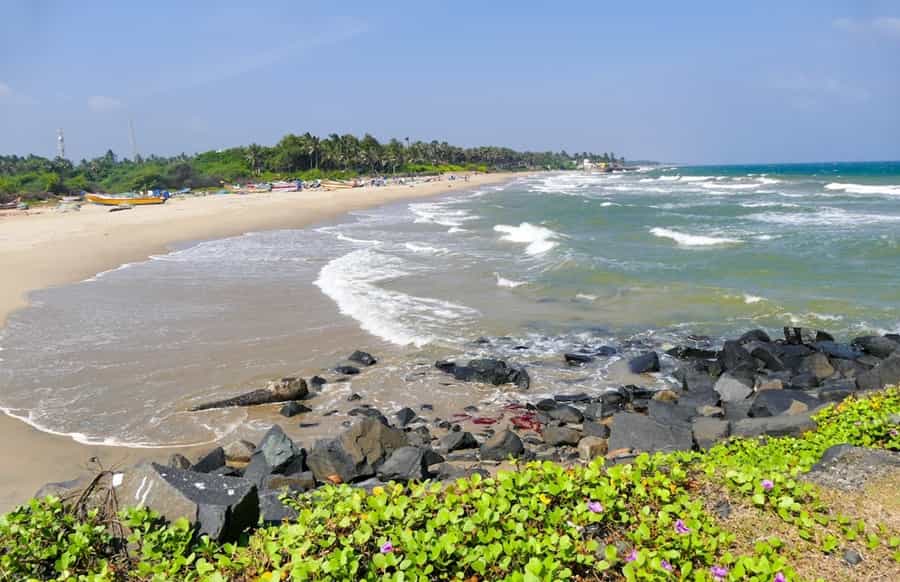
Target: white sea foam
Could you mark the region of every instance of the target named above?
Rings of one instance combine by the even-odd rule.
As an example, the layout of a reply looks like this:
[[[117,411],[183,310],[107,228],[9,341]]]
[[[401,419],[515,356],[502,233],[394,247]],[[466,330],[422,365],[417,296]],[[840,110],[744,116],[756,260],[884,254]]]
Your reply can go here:
[[[498,225],[494,226],[494,230],[505,234],[500,239],[510,242],[526,244],[526,253],[530,255],[538,255],[546,252],[556,247],[559,243],[554,240],[559,237],[559,234],[547,228],[524,222],[518,226],[504,225]]]
[[[826,207],[819,211],[812,213],[789,213],[767,212],[748,215],[747,218],[762,222],[777,224],[797,226],[853,226],[877,223],[891,223],[900,222],[900,215],[852,213],[839,208]]]
[[[376,240],[363,239],[359,239],[348,236],[340,232],[336,232],[336,237],[340,240],[356,244],[377,245],[381,245],[381,242]]]
[[[835,183],[826,184],[825,189],[833,191],[842,191],[855,194],[876,195],[887,195],[896,196],[900,195],[900,185],[869,185],[850,183]]]
[[[580,293],[575,294],[575,299],[588,301],[592,302],[597,300],[598,296],[590,294]]]
[[[680,246],[690,247],[709,246],[741,243],[742,241],[738,239],[723,237],[715,237],[699,235],[686,234],[664,228],[656,227],[649,229],[652,235],[662,238],[667,238],[673,240]]]
[[[749,304],[755,304],[766,300],[764,297],[748,294],[744,294],[743,297],[744,303]]]
[[[420,224],[433,224],[450,227],[459,227],[466,221],[476,220],[479,217],[471,215],[469,210],[449,208],[448,202],[434,202],[432,203],[418,203],[409,205],[409,208],[415,216],[414,222]]]
[[[748,208],[764,208],[769,207],[792,208],[796,208],[800,206],[797,204],[781,202],[773,202],[757,201],[755,202],[744,202],[740,204],[741,207]]]
[[[424,297],[419,297],[381,288],[378,283],[410,275],[404,262],[399,258],[369,249],[359,249],[330,261],[321,270],[315,284],[338,305],[340,312],[356,320],[365,331],[398,345],[414,345],[419,347],[443,338],[448,322],[456,320],[468,320],[476,317],[478,312],[468,307],[447,301]]]
[[[81,282],[94,282],[107,275],[114,272],[124,270],[134,265],[136,263],[125,263],[117,267],[100,272],[91,277],[84,280]]]
[[[404,243],[405,248],[417,254],[440,255],[448,254],[450,252],[448,249],[412,242]]]
[[[498,273],[495,272],[494,274],[496,278],[497,284],[498,287],[507,288],[515,288],[527,284],[523,281],[517,281],[504,278]]]

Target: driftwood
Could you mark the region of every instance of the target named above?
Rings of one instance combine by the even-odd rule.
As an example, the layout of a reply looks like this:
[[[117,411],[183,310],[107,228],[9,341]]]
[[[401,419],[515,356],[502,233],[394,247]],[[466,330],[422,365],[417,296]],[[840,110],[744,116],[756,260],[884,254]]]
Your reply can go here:
[[[302,379],[290,377],[274,381],[270,381],[264,389],[260,389],[226,399],[206,403],[191,407],[189,411],[199,411],[220,408],[250,406],[304,399],[309,393],[306,381]]]

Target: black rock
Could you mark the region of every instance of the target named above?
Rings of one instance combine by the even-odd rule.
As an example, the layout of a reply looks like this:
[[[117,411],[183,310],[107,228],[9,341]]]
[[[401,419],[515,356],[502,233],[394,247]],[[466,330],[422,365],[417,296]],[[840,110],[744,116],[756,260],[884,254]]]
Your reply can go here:
[[[431,448],[429,447],[422,447],[424,451],[426,466],[429,466],[445,462],[446,459],[440,454]]]
[[[751,349],[750,353],[753,358],[760,361],[767,370],[774,371],[784,371],[785,365],[777,353],[778,347],[773,344],[757,344]]]
[[[721,406],[724,411],[724,418],[729,421],[733,422],[745,419],[749,417],[749,411],[752,404],[752,400],[747,400],[732,402],[723,402]]]
[[[424,449],[408,446],[395,449],[377,471],[378,478],[384,481],[404,481],[416,480],[420,481],[428,478],[428,467]]]
[[[182,454],[178,453],[175,453],[170,456],[168,461],[167,466],[176,468],[186,470],[190,469],[192,464],[189,459]]]
[[[452,374],[456,367],[456,365],[454,362],[445,360],[439,360],[435,363],[435,367],[439,370],[443,372]]]
[[[472,413],[477,412],[479,410],[477,406],[471,405],[467,405],[462,409],[466,412]]]
[[[771,343],[771,338],[766,331],[759,329],[754,329],[743,334],[738,340],[739,343],[744,344],[752,342]]]
[[[551,424],[544,427],[542,433],[544,442],[553,446],[565,445],[576,446],[583,436],[581,432],[577,430],[563,426],[559,426]]]
[[[508,429],[506,429],[493,436],[480,446],[480,457],[485,460],[490,460],[503,461],[510,457],[518,458],[522,456],[525,451],[524,445],[519,437]]]
[[[834,380],[824,383],[811,393],[823,402],[838,402],[842,401],[856,391],[856,384],[854,380],[850,379]]]
[[[439,439],[439,444],[440,450],[448,452],[453,452],[458,450],[476,448],[478,444],[472,433],[462,431],[448,433]]]
[[[191,470],[202,473],[210,473],[226,465],[226,456],[223,447],[216,447],[199,459],[196,463],[189,467]]]
[[[416,417],[416,413],[409,407],[405,407],[397,411],[393,415],[397,422],[396,421],[397,426],[404,427],[408,425]]]
[[[790,384],[790,388],[797,390],[808,390],[817,387],[819,384],[819,380],[813,372],[802,372],[792,377]]]
[[[278,413],[283,416],[288,417],[292,417],[298,414],[309,412],[311,412],[312,409],[296,401],[292,401],[282,406]]]
[[[246,479],[202,473],[163,466],[156,463],[142,463],[127,473],[117,492],[122,503],[143,505],[157,512],[170,522],[183,517],[197,524],[199,533],[208,535],[213,540],[224,542],[234,541],[246,530],[257,525],[259,518],[259,497],[256,485]]]
[[[353,366],[345,365],[334,367],[334,371],[337,373],[349,376],[356,375],[360,373],[359,369]]]
[[[686,391],[691,392],[695,391],[702,392],[712,390],[718,374],[713,374],[706,362],[694,360],[674,371],[673,376],[681,382],[681,387]]]
[[[784,327],[783,329],[785,340],[787,344],[798,345],[809,343],[814,343],[816,340],[816,334],[813,330],[797,327]]]
[[[313,388],[317,390],[322,389],[320,388],[328,382],[325,379],[317,375],[310,378],[309,383]]]
[[[851,343],[866,353],[883,359],[888,357],[900,348],[900,344],[884,336],[864,336],[855,338]]]
[[[596,357],[607,357],[612,356],[618,353],[617,349],[611,346],[601,346],[594,349],[592,355]]]
[[[692,433],[694,441],[699,449],[703,450],[707,450],[718,442],[727,438],[730,433],[730,425],[729,421],[708,417],[700,417],[693,420],[692,425]]]
[[[856,381],[858,388],[862,390],[876,390],[888,385],[895,385],[900,384],[900,352],[895,352],[889,357],[870,370],[863,373],[857,376]]]
[[[352,353],[347,360],[365,366],[371,366],[377,363],[377,360],[370,354],[366,352],[357,350]]]
[[[650,399],[656,394],[657,390],[653,388],[651,388],[633,385],[626,385],[621,388],[621,391],[626,395],[629,400]]]
[[[255,450],[254,455],[261,454],[272,471],[276,472],[282,469],[296,457],[301,456],[305,456],[305,451],[297,447],[294,442],[290,439],[278,425],[274,425],[266,433]]]
[[[259,499],[259,506],[260,518],[265,525],[277,525],[287,521],[292,521],[297,519],[297,511],[283,503],[280,497],[283,492],[270,490],[261,492]]]
[[[349,416],[365,417],[374,419],[385,425],[389,424],[387,418],[377,409],[365,406],[354,408],[347,412]]]
[[[558,406],[558,402],[552,398],[546,398],[539,401],[535,404],[536,410],[547,411],[552,410]]]
[[[849,360],[854,360],[863,354],[860,350],[849,344],[837,343],[833,341],[817,341],[813,347],[830,358]]]
[[[807,406],[809,410],[813,410],[823,403],[817,398],[804,392],[795,390],[766,390],[757,394],[754,398],[748,414],[751,417],[756,418],[777,416],[783,414],[789,410],[795,401]]]
[[[756,363],[752,355],[737,341],[729,340],[724,343],[722,350],[718,353],[717,358],[719,362],[724,370],[733,373],[737,372],[740,373],[747,372],[754,373],[756,369]]]
[[[434,408],[432,404],[421,404],[420,406],[420,410],[425,411],[433,411]]]
[[[609,438],[610,430],[608,426],[599,422],[592,420],[585,420],[582,427],[582,430],[585,436],[592,436],[604,438]]]
[[[721,500],[716,503],[713,510],[718,517],[722,520],[726,519],[730,516],[732,511],[730,503],[726,500]]]
[[[628,363],[629,369],[632,373],[637,374],[654,372],[658,372],[660,369],[659,355],[654,351],[650,351],[634,358],[630,359]]]
[[[592,402],[585,407],[583,414],[585,418],[593,420],[600,420],[607,416],[611,416],[616,410],[605,412],[602,402]]]
[[[688,423],[696,414],[696,406],[684,405],[664,401],[650,400],[648,407],[648,415],[659,422],[671,424],[678,423]]]
[[[661,451],[690,450],[693,445],[691,429],[689,425],[682,424],[668,425],[643,415],[629,412],[621,412],[614,415],[609,444],[609,450],[627,449],[650,452]]]
[[[702,349],[686,346],[677,346],[666,351],[667,354],[677,359],[683,360],[702,359],[700,360],[712,359],[716,357],[717,352],[712,350]]]
[[[403,431],[390,427],[376,419],[370,418],[363,418],[352,425],[337,438],[318,440],[307,458],[307,464],[317,480],[323,482],[350,482],[375,475],[376,471],[393,451],[408,445],[408,439]]]
[[[306,398],[309,393],[305,380],[293,377],[288,377],[269,382],[264,389],[255,390],[241,395],[201,404],[190,408],[189,411],[200,411],[219,408],[251,406],[296,400]]]
[[[564,358],[565,362],[570,365],[583,365],[589,363],[593,361],[593,357],[587,354],[577,353],[565,353]]]
[[[362,396],[360,394],[356,393],[352,393],[347,399],[348,402],[352,402],[362,400]]]
[[[553,397],[557,402],[584,402],[588,401],[592,398],[582,391],[581,393],[569,394],[558,394]]]
[[[560,404],[551,409],[546,411],[547,414],[551,419],[567,423],[581,423],[584,417],[582,413],[578,409],[566,404]]]

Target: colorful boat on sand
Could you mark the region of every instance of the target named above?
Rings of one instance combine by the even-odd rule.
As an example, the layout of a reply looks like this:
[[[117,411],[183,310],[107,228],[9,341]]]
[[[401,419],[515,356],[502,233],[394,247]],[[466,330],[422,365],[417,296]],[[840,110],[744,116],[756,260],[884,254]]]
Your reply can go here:
[[[272,184],[272,192],[295,192],[301,189],[301,181],[277,181]]]
[[[321,183],[321,187],[328,190],[339,189],[347,189],[356,187],[356,184],[349,182],[334,180],[323,180]]]
[[[139,205],[143,205],[164,204],[169,197],[169,192],[155,192],[150,194],[139,194],[129,193],[120,195],[88,194],[85,195],[85,200],[92,203],[110,206]]]

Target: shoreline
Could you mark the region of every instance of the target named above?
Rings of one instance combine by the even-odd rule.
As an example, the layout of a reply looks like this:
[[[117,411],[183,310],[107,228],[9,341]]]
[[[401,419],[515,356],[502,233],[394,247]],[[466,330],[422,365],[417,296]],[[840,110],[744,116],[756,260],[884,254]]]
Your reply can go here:
[[[125,264],[142,261],[155,254],[167,252],[176,244],[231,237],[249,232],[288,228],[301,228],[332,219],[353,211],[404,201],[475,189],[480,186],[505,182],[522,174],[513,173],[473,175],[468,182],[443,180],[435,182],[349,190],[254,194],[246,196],[210,196],[172,200],[164,205],[111,213],[104,207],[86,206],[77,213],[46,212],[42,214],[0,217],[0,271],[10,275],[0,285],[0,327],[5,326],[10,313],[27,306],[30,291],[73,283]],[[133,463],[140,459],[162,459],[175,450],[188,454],[203,447],[181,447],[142,449],[109,445],[84,445],[68,437],[41,431],[22,420],[0,413],[0,439],[15,446],[0,449],[0,466],[16,467],[16,480],[6,479],[0,487],[0,513],[28,500],[44,482],[72,479],[87,470],[88,459],[95,457],[107,468]]]

